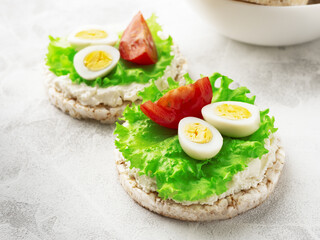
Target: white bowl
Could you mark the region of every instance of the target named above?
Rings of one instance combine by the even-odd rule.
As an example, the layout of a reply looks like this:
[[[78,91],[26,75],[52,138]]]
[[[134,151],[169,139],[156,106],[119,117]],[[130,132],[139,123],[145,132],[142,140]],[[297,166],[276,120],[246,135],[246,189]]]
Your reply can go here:
[[[215,27],[221,34],[236,40],[252,44],[267,46],[284,46],[298,44],[310,41],[320,37],[320,4],[315,4],[300,6],[265,6],[230,0],[190,0],[198,9],[206,15]]]

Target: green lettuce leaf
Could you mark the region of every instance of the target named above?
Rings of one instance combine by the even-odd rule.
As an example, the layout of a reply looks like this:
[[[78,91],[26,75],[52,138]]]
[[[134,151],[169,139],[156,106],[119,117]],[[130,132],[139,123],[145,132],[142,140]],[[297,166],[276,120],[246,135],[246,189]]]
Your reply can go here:
[[[121,59],[119,61],[113,71],[103,78],[100,77],[92,81],[85,80],[78,75],[73,65],[73,58],[77,51],[63,38],[54,38],[49,35],[50,42],[48,48],[48,52],[46,56],[46,64],[53,73],[58,76],[69,74],[70,79],[77,84],[84,83],[89,86],[98,86],[103,88],[115,85],[123,85],[135,82],[144,84],[149,82],[151,79],[155,80],[163,76],[166,67],[170,65],[174,56],[170,54],[173,43],[171,36],[166,39],[161,39],[157,33],[162,31],[161,26],[157,23],[155,14],[148,19],[146,20],[151,32],[157,48],[158,56],[158,60],[156,64],[146,66],[134,64]],[[118,48],[119,41],[116,46]]]
[[[204,161],[198,161],[186,155],[180,146],[176,130],[163,127],[153,122],[143,114],[138,106],[126,107],[123,120],[128,122],[124,125],[117,124],[115,131],[117,138],[115,144],[126,160],[131,162],[130,168],[134,167],[140,169],[139,174],[154,177],[157,183],[157,191],[160,197],[164,199],[170,198],[179,201],[193,201],[205,199],[215,194],[219,195],[226,191],[228,182],[230,182],[235,174],[245,169],[250,161],[255,158],[260,158],[269,151],[264,146],[264,141],[269,135],[277,130],[274,127],[274,118],[267,116],[268,110],[260,111],[261,121],[260,128],[253,134],[245,138],[236,138],[223,137],[223,146],[220,152],[214,158]],[[254,104],[255,97],[248,98],[246,95],[251,92],[245,87],[241,87],[234,89],[230,89],[230,84],[234,81],[215,72],[210,78],[213,89],[213,101],[240,101]],[[153,82],[149,87],[144,89],[140,94],[144,101],[150,100],[155,101],[165,93],[158,90]],[[169,89],[179,87],[169,80]],[[185,78],[189,84],[193,82],[189,75],[185,75]],[[216,86],[219,78],[221,81],[220,86]]]

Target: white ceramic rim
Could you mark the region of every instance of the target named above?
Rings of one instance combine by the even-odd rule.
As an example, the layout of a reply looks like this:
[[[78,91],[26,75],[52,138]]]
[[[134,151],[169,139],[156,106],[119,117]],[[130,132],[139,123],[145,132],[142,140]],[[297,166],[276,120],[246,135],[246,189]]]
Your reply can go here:
[[[280,9],[301,8],[313,8],[317,7],[320,8],[320,3],[312,4],[302,5],[284,6],[276,6],[264,5],[252,3],[239,0],[224,0],[226,1],[233,2],[233,4],[240,5],[245,5],[257,8],[276,8]]]

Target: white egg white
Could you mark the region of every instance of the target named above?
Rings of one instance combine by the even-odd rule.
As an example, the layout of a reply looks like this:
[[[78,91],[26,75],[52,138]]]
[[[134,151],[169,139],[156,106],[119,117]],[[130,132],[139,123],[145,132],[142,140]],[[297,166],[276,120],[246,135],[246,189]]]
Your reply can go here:
[[[98,45],[96,46],[90,46],[83,49],[76,53],[74,57],[73,62],[75,69],[79,75],[83,78],[87,80],[93,80],[97,78],[98,77],[102,77],[106,75],[111,72],[116,65],[120,58],[120,55],[119,50],[111,46],[105,45]],[[110,65],[109,65],[105,68],[97,71],[93,71],[87,68],[84,63],[84,60],[87,55],[94,51],[102,51],[106,52],[111,55],[112,59],[112,61]]]
[[[108,27],[97,25],[87,25],[78,28],[69,34],[68,39],[67,39],[70,44],[78,50],[91,45],[107,45],[114,46],[118,40],[118,35]],[[85,39],[77,37],[76,34],[82,31],[89,30],[90,30],[93,29],[101,30],[105,31],[108,35],[106,38],[96,39]]]
[[[202,113],[203,117],[207,122],[211,124],[220,131],[220,133],[226,136],[232,137],[236,138],[249,136],[259,129],[260,125],[260,112],[257,106],[250,104],[241,102],[231,101],[225,101],[223,102],[218,102],[207,105],[202,108]],[[230,104],[242,107],[248,110],[251,114],[250,118],[235,120],[227,119],[223,117],[216,115],[214,110],[218,106],[223,104]]]
[[[208,123],[198,118],[192,117],[187,117],[182,119],[179,123],[178,128],[178,135],[180,144],[185,153],[189,156],[195,159],[200,160],[204,160],[209,159],[215,156],[220,150],[223,144],[223,139],[221,135],[217,129]],[[192,141],[185,135],[184,130],[186,125],[192,123],[199,123],[205,126],[211,131],[212,135],[212,139],[207,143],[196,143]]]

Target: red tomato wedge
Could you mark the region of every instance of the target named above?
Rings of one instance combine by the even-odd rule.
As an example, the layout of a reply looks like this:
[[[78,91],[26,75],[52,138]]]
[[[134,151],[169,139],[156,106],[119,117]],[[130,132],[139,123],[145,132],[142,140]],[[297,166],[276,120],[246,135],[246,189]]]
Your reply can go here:
[[[210,81],[208,77],[205,77],[198,80],[194,83],[174,89],[168,92],[158,100],[155,102],[148,101],[139,106],[142,112],[152,120],[162,126],[170,128],[177,129],[180,120],[186,117],[192,116],[195,117],[202,118],[201,109],[206,105],[210,104],[212,100],[213,95],[212,88]]]
[[[138,64],[144,65],[148,65],[156,63],[158,58],[157,55],[157,49],[148,26],[140,11],[132,20],[131,22],[124,32],[121,38],[119,47],[120,55],[125,60]]]

